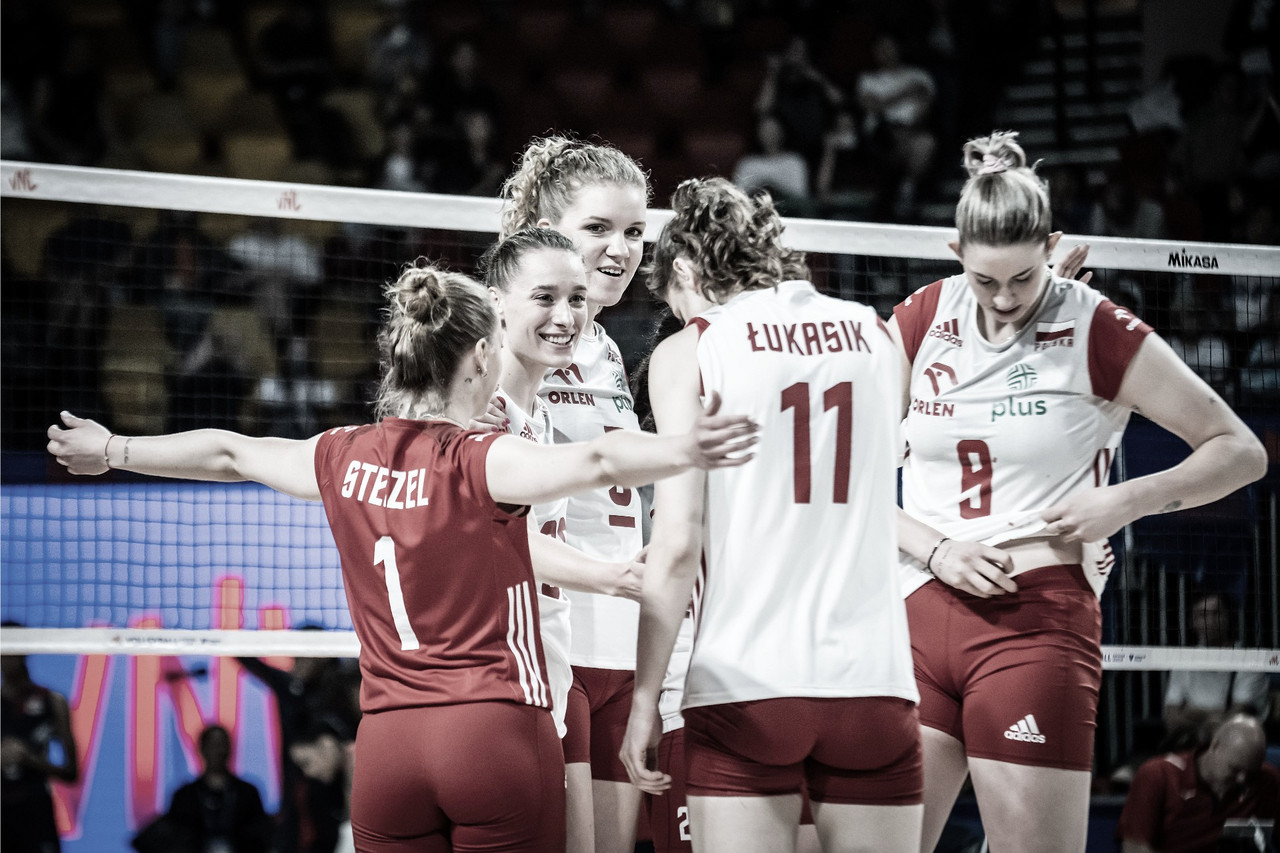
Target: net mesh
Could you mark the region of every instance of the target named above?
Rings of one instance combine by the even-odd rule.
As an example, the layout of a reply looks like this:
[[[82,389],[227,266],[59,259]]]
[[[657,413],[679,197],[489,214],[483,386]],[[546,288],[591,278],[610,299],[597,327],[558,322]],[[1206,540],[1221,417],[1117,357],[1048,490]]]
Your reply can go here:
[[[368,421],[377,368],[374,343],[384,283],[420,254],[468,273],[497,228],[496,200],[304,185],[3,163],[3,317],[3,616],[45,633],[6,632],[7,642],[64,643],[63,629],[125,629],[141,624],[191,632],[199,649],[229,630],[284,629],[305,624],[350,630],[336,557],[322,510],[253,486],[177,484],[114,472],[105,479],[73,480],[43,453],[44,431],[62,409],[101,419],[117,432],[136,435],[215,425],[259,435],[308,436],[325,427]],[[1115,538],[1118,566],[1104,600],[1108,669],[1157,669],[1178,661],[1200,668],[1280,669],[1277,602],[1277,489],[1272,478],[1204,508],[1142,520]],[[1149,321],[1274,447],[1280,418],[1280,371],[1275,348],[1280,249],[1089,238],[1094,287]],[[819,289],[872,304],[883,315],[916,287],[957,271],[947,229],[790,219],[786,239],[806,251]],[[1113,474],[1128,479],[1169,466],[1188,453],[1180,440],[1135,416]],[[1187,614],[1192,599],[1207,591],[1222,592],[1230,603],[1240,648],[1196,651]],[[655,307],[639,282],[603,318],[631,366],[642,356]],[[655,236],[668,214],[652,210],[648,235]],[[130,638],[120,650],[147,651],[146,643]],[[1066,237],[1059,252],[1085,238]]]

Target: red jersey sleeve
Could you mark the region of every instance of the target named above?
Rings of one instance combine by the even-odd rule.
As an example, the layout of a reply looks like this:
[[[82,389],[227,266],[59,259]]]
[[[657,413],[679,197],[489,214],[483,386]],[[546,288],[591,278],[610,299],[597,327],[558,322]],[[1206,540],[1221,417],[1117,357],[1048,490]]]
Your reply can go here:
[[[893,308],[908,360],[913,363],[920,346],[928,332],[936,312],[942,288],[943,282],[939,280],[917,290]]]
[[[1109,400],[1115,399],[1131,361],[1152,328],[1129,311],[1105,299],[1095,308],[1088,344],[1088,366],[1093,392],[1096,396]]]
[[[499,433],[471,431],[458,431],[447,440],[443,449],[445,458],[453,469],[459,472],[464,493],[479,504],[506,515],[510,509],[499,506],[489,493],[486,471],[486,459],[494,441],[509,434],[505,432]]]
[[[686,325],[686,329],[689,326],[696,326],[699,338],[709,328],[710,322],[705,318],[700,316],[692,318]],[[704,380],[699,370],[699,394],[705,397],[706,393]]]
[[[1147,760],[1136,771],[1117,826],[1116,834],[1118,839],[1142,843],[1150,846],[1158,842],[1164,809],[1165,782],[1162,764],[1168,763],[1164,757]]]
[[[335,427],[322,433],[317,443],[313,460],[314,469],[318,483],[321,487],[322,492],[336,477],[340,478],[343,474],[334,471],[334,456],[339,446],[349,444],[352,435],[362,427],[356,426]]]

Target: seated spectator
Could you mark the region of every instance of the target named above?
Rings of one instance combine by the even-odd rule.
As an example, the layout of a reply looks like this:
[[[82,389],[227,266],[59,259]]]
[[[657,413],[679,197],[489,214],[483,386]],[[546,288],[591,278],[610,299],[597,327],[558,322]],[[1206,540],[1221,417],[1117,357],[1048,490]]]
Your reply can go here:
[[[506,174],[507,166],[496,154],[493,116],[483,109],[465,109],[455,115],[457,135],[452,145],[443,148],[438,159],[435,184],[432,189],[438,192],[490,197],[496,195]]]
[[[35,151],[29,130],[26,111],[21,99],[6,76],[0,79],[0,158],[12,160],[33,160]]]
[[[877,68],[862,73],[857,82],[857,98],[864,115],[863,136],[878,154],[899,175],[892,211],[896,219],[907,219],[914,213],[917,188],[931,166],[937,143],[936,137],[930,125],[936,85],[926,69],[905,64],[901,59],[897,42],[889,35],[880,35],[872,49]]]
[[[167,378],[170,397],[166,428],[172,432],[203,426],[222,428],[238,428],[241,406],[252,385],[245,353],[231,341],[224,340],[214,332],[212,321],[215,306],[229,297],[233,262],[199,227],[195,213],[165,211],[140,253],[138,265],[145,298],[158,303],[163,321],[165,339],[178,355],[177,364]]]
[[[808,164],[798,152],[784,148],[784,128],[777,118],[771,115],[763,115],[757,121],[757,138],[758,150],[740,158],[734,169],[732,181],[749,194],[768,190],[783,211],[790,215],[802,215],[809,210],[811,203]]]
[[[404,3],[393,7],[390,18],[374,33],[370,40],[366,73],[367,78],[380,93],[392,90],[405,75],[419,80],[425,78],[431,65],[432,55],[429,41],[422,27],[416,25],[412,4]]]
[[[1175,746],[1189,746],[1200,742],[1199,732],[1207,725],[1214,726],[1232,714],[1245,713],[1265,718],[1268,712],[1269,682],[1265,672],[1232,672],[1176,670],[1171,672],[1166,690],[1163,713],[1168,743]],[[1196,599],[1191,608],[1190,619],[1191,629],[1200,647],[1231,648],[1234,644],[1231,614],[1224,596],[1218,593],[1208,593]]]
[[[133,847],[141,853],[267,853],[270,849],[271,823],[264,810],[259,792],[254,785],[230,772],[231,741],[228,731],[220,725],[211,725],[200,734],[199,747],[205,770],[197,779],[177,789],[166,814],[134,838]]]
[[[831,128],[845,101],[843,92],[811,62],[807,41],[797,34],[791,37],[784,51],[767,57],[767,71],[755,104],[756,115],[773,115],[781,124],[789,145],[810,162],[815,162],[821,153],[824,137]]]
[[[1199,287],[1200,282],[1192,277],[1183,276],[1175,284],[1171,309],[1170,332],[1166,340],[1181,359],[1202,378],[1230,400],[1235,378],[1233,347],[1235,331],[1231,324],[1231,312],[1225,307],[1226,293]]]
[[[423,168],[418,155],[418,145],[413,125],[406,120],[391,127],[387,134],[387,147],[379,172],[377,184],[379,188],[404,192],[425,192],[427,187],[423,179]]]
[[[837,116],[833,127],[824,137],[822,154],[815,176],[816,196],[825,217],[840,219],[866,218],[875,202],[875,183],[868,163],[859,148],[859,140],[853,115],[847,111],[841,111]]]
[[[97,164],[116,136],[102,90],[102,74],[94,63],[92,37],[82,33],[71,37],[57,46],[58,56],[37,76],[31,93],[29,115],[31,122],[28,129],[40,160],[69,165],[92,166]]]
[[[1203,212],[1207,239],[1213,241],[1230,240],[1231,206],[1231,186],[1245,166],[1245,144],[1250,118],[1243,96],[1239,71],[1220,67],[1214,80],[1212,93],[1205,103],[1188,114],[1186,131],[1175,154],[1187,179],[1188,188]]]
[[[1265,761],[1265,738],[1259,720],[1247,715],[1235,715],[1217,727],[1208,745],[1201,749],[1170,753],[1143,762],[1135,775],[1116,830],[1124,853],[1212,853],[1221,849],[1225,826],[1247,820],[1274,821],[1280,811],[1280,770]],[[1264,850],[1268,848],[1243,846],[1230,849]]]
[[[1080,235],[1090,233],[1092,207],[1087,178],[1082,167],[1075,164],[1061,164],[1041,169],[1041,173],[1049,186],[1049,194],[1053,204],[1054,229],[1070,234]],[[1128,305],[1137,312],[1138,306]]]
[[[1280,402],[1280,336],[1275,333],[1276,324],[1270,324],[1271,331],[1260,335],[1250,347],[1240,379],[1241,397],[1253,402],[1274,405]]]
[[[295,103],[314,100],[332,84],[334,73],[328,27],[324,18],[322,5],[303,0],[289,0],[278,17],[263,29],[253,46],[259,74],[271,89],[286,103]]]
[[[301,235],[284,233],[283,220],[275,217],[257,217],[250,221],[249,228],[228,240],[227,253],[245,270],[259,310],[268,319],[274,335],[278,354],[285,358],[286,375],[294,376],[307,374],[307,341],[319,303],[323,266],[320,247]]]
[[[1132,184],[1125,175],[1113,169],[1109,175],[1100,197],[1094,205],[1088,227],[1088,233],[1103,236],[1150,239],[1163,239],[1167,237],[1164,211],[1162,205],[1155,200],[1140,196]]]
[[[479,55],[474,43],[466,38],[456,43],[448,53],[447,64],[432,76],[425,90],[432,103],[434,116],[442,125],[455,121],[462,112],[473,110],[480,110],[492,116],[498,115],[500,106],[496,91],[487,81],[481,68]]]

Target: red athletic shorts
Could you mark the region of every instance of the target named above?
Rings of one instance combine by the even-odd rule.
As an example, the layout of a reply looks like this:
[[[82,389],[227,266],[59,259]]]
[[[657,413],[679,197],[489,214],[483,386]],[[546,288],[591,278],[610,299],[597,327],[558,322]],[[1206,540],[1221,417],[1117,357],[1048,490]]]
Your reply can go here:
[[[692,853],[691,828],[687,802],[684,728],[679,728],[663,734],[657,751],[657,769],[673,777],[671,787],[661,795],[644,794],[643,817],[647,822],[656,853]],[[806,789],[802,806],[801,825],[812,825],[814,822]]]
[[[805,785],[813,802],[872,805],[909,805],[922,803],[923,777],[919,722],[914,703],[894,697],[864,697],[856,698],[782,698],[690,708],[684,711],[689,796],[765,796],[800,793]]]
[[[562,742],[565,764],[590,762],[593,780],[628,782],[629,778],[619,756],[629,715],[634,686],[634,672],[575,666],[566,709],[566,735]]]
[[[1019,592],[982,600],[936,581],[926,584],[906,599],[918,687],[921,694],[920,723],[950,735],[964,743],[968,756],[1034,766],[1078,770],[1091,770],[1101,667],[1101,619],[1099,602],[1078,564],[1042,567],[1015,577]]]
[[[657,769],[672,776],[672,787],[660,795],[644,794],[643,813],[648,822],[652,840],[656,853],[692,853],[689,816],[687,806],[684,729],[680,728],[663,734],[658,747],[657,758]]]
[[[552,717],[546,709],[506,702],[484,702],[415,708],[365,714],[358,728],[351,799],[352,827],[357,848],[364,853],[431,853],[438,851],[530,851],[563,853],[565,844],[565,785],[562,753]]]

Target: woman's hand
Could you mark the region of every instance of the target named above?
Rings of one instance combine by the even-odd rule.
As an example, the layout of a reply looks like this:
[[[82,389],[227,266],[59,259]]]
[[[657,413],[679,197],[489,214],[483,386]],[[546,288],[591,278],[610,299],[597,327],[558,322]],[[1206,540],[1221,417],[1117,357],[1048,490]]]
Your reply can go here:
[[[476,430],[502,433],[507,431],[511,421],[505,412],[505,404],[502,398],[495,394],[484,413],[470,422],[468,428]]]
[[[617,584],[612,595],[639,602],[641,598],[645,560],[647,556],[648,548],[647,544],[633,559],[628,562],[620,564],[620,572]]]
[[[930,570],[935,577],[952,587],[981,598],[988,598],[1018,591],[1017,585],[1009,575],[1013,568],[1012,557],[1005,552],[979,543],[946,539],[938,547],[932,558]]]
[[[1062,278],[1077,280],[1086,284],[1092,279],[1093,275],[1092,271],[1086,272],[1081,276],[1080,272],[1087,258],[1090,248],[1088,244],[1080,244],[1071,248],[1053,269],[1053,273]]]
[[[722,400],[717,392],[712,392],[703,410],[696,418],[692,428],[687,435],[689,464],[700,469],[708,469],[739,466],[753,459],[755,454],[747,451],[758,442],[758,426],[747,416],[718,414]]]
[[[1114,486],[1103,486],[1074,494],[1044,511],[1042,515],[1048,532],[1066,542],[1094,542],[1107,539],[1135,519],[1127,514],[1126,504],[1119,490]]]
[[[655,703],[642,703],[637,701],[633,703],[620,753],[620,757],[627,771],[631,782],[647,794],[662,794],[671,787],[672,777],[656,769],[656,754],[661,735],[660,717]]]
[[[67,429],[52,424],[47,431],[48,442],[47,449],[70,473],[78,475],[99,475],[110,469],[106,462],[107,441],[113,436],[107,429],[93,420],[79,418],[64,410],[60,416]]]

